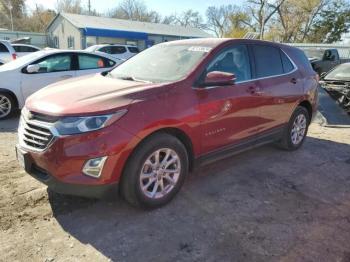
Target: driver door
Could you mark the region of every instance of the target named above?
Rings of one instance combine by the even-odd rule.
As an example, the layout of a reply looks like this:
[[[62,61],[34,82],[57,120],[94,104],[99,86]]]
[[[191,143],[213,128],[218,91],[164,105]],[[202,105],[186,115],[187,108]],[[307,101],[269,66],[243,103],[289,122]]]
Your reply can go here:
[[[21,84],[23,97],[25,99],[33,93],[50,84],[67,79],[71,78],[76,76],[76,73],[73,69],[73,61],[71,53],[61,53],[47,56],[31,64],[38,64],[40,68],[38,72],[28,73],[25,68],[22,71]]]
[[[248,48],[244,45],[236,45],[225,50],[215,58],[208,66],[205,73],[216,71],[226,72],[235,74],[236,80],[233,85],[203,87],[197,89],[199,101],[199,105],[201,117],[201,130],[202,154],[213,152],[226,146],[236,144],[258,133],[259,117],[257,108],[260,101],[255,82],[252,79],[252,75]]]

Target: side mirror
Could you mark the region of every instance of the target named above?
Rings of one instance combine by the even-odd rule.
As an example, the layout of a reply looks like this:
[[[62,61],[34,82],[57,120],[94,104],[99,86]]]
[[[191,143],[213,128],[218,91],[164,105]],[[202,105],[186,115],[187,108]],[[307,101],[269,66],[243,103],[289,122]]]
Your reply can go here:
[[[26,71],[29,73],[35,73],[39,72],[40,68],[41,67],[37,64],[32,64],[34,65],[29,65],[26,67]]]
[[[218,86],[233,85],[236,79],[236,77],[234,74],[225,72],[217,71],[212,71],[207,74],[204,82],[204,86]]]

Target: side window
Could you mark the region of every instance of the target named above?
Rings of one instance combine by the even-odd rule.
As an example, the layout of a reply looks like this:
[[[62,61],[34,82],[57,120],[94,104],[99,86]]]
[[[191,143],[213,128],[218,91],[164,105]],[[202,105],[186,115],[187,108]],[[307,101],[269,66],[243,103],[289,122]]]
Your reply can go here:
[[[3,53],[8,53],[9,52],[7,48],[4,44],[0,43],[0,52]]]
[[[121,46],[113,46],[111,47],[112,51],[112,54],[122,54],[126,52],[127,51],[125,47]]]
[[[54,72],[67,71],[71,70],[71,55],[67,54],[58,54],[60,55],[55,55],[45,58],[37,63],[38,64],[40,68],[38,73],[49,73]]]
[[[27,52],[35,52],[40,51],[38,49],[31,47],[27,47]]]
[[[112,50],[111,52],[111,47],[109,46],[105,46],[107,47],[103,47],[98,50],[98,51],[106,53],[111,54]]]
[[[288,73],[294,70],[294,66],[290,60],[283,51],[280,51],[284,73]]]
[[[252,79],[251,78],[251,70],[250,66],[248,50],[245,45],[237,45],[223,52],[212,61],[207,68],[207,72],[218,71],[226,72],[235,74],[237,80],[235,81],[238,82]]]
[[[70,36],[67,38],[67,44],[69,49],[74,49],[75,47],[75,42],[74,37]]]
[[[283,70],[281,58],[279,49],[271,46],[259,45],[254,45],[253,47],[253,51],[255,59],[256,72],[257,78],[265,77],[283,74]]]
[[[79,68],[80,70],[93,69],[105,68],[114,66],[115,63],[113,61],[97,56],[81,54],[79,55],[78,56]]]
[[[23,52],[21,46],[13,46],[14,50],[18,53],[19,52]]]

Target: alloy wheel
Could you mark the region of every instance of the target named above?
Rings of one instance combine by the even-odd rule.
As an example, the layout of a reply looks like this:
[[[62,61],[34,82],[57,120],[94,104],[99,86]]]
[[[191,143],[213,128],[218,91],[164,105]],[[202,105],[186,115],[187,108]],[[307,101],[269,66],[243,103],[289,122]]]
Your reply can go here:
[[[173,150],[168,148],[164,148],[157,150],[150,155],[144,163],[140,175],[140,183],[141,191],[146,197],[154,199],[158,199],[162,198],[168,194],[173,190],[177,183],[179,179],[181,171],[181,163],[179,155]]]
[[[299,114],[295,119],[292,127],[291,134],[291,140],[294,145],[297,145],[302,142],[303,139],[305,135],[307,124],[307,120],[304,114]]]
[[[12,108],[10,99],[6,96],[2,95],[0,95],[0,118],[6,117],[11,112],[11,108]]]

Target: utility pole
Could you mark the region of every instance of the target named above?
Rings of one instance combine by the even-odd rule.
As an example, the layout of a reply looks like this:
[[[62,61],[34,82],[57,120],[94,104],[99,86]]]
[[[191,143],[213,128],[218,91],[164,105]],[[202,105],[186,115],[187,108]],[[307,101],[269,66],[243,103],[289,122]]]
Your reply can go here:
[[[91,0],[88,0],[88,14],[91,15]]]
[[[10,2],[8,7],[10,12],[11,27],[11,31],[14,31],[13,17],[12,12],[13,7],[11,3]]]

